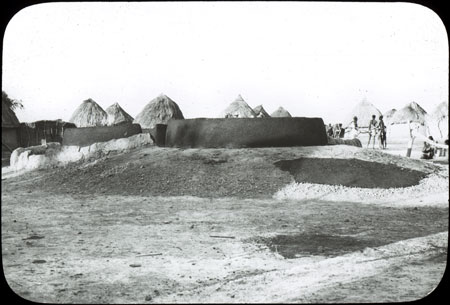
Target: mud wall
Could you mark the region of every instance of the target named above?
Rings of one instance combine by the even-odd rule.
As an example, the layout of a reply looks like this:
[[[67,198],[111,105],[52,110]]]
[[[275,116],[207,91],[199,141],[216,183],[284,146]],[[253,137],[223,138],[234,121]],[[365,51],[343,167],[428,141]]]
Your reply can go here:
[[[327,138],[322,118],[305,118],[301,117],[289,118],[282,118],[260,118],[256,119],[252,118],[197,119],[175,120],[173,119],[168,122],[166,133],[165,145],[169,147],[201,147],[205,148],[222,147],[234,148],[255,147],[279,147],[304,146],[327,145]]]
[[[142,131],[144,133],[149,133],[154,143],[159,146],[165,146],[165,140],[166,134],[167,124],[156,124],[155,127],[151,128],[143,128]]]
[[[20,146],[19,137],[19,129],[16,127],[10,128],[6,127],[2,127],[2,158],[4,152],[8,154],[13,150]]]
[[[75,124],[67,122],[45,120],[41,121],[37,121],[32,123],[21,123],[19,129],[19,141],[21,147],[28,147],[32,146],[41,145],[41,140],[45,139],[47,143],[48,142],[55,142],[62,143],[63,139],[64,132],[68,129],[73,128],[77,128]]]
[[[82,147],[92,145],[90,144],[101,142],[105,142],[114,139],[124,138],[141,133],[142,133],[141,125],[137,124],[122,124],[124,125],[110,126],[90,127],[66,129],[64,133],[62,144],[66,146],[78,146]]]

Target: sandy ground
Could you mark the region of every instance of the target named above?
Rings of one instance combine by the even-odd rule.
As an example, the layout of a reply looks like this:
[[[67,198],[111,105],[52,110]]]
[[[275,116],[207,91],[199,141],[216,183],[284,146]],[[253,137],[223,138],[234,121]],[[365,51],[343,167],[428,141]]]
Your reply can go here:
[[[20,296],[36,302],[85,303],[298,302],[394,302],[421,299],[434,290],[441,280],[446,266],[448,244],[448,166],[393,156],[380,152],[350,147],[337,147],[240,150],[183,150],[148,147],[64,169],[43,170],[14,177],[14,173],[2,172],[2,259],[5,277],[12,290]],[[377,161],[427,173],[418,186],[391,189],[366,189],[295,182],[291,174],[276,167],[273,162],[304,157],[354,158]],[[190,172],[190,181],[173,179],[157,171],[164,167],[166,171]],[[147,180],[164,176],[158,184],[144,182],[133,188],[145,170]],[[83,180],[93,179],[100,188],[94,192]],[[225,174],[240,182],[227,184]],[[157,188],[165,178],[169,186]],[[189,189],[195,189],[197,196],[193,196]],[[361,199],[361,192],[369,194]]]

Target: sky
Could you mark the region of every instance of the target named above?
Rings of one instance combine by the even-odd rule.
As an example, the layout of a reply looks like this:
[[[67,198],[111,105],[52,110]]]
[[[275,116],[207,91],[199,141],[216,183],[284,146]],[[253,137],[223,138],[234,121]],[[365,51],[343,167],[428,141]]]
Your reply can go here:
[[[23,101],[24,109],[16,112],[21,122],[59,119],[68,120],[81,102],[91,97],[104,109],[117,102],[134,118],[149,101],[163,92],[178,104],[186,118],[217,117],[240,94],[251,107],[262,105],[269,114],[281,106],[296,117],[322,117],[326,123],[344,121],[353,107],[364,99],[372,103],[383,113],[393,108],[399,109],[414,100],[430,113],[440,102],[448,101],[448,40],[445,27],[437,14],[424,6],[409,3],[263,2],[173,2],[121,3],[113,2],[81,3],[45,3],[28,7],[18,12],[10,21],[4,34],[2,89],[12,98]]]

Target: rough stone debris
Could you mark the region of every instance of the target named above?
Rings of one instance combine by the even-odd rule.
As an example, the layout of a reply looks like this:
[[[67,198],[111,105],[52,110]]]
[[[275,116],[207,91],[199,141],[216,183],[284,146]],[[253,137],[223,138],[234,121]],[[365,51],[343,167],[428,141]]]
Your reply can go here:
[[[19,148],[13,151],[11,158],[11,168],[16,171],[23,170],[31,170],[39,168],[44,168],[50,166],[62,166],[71,162],[75,162],[104,155],[112,151],[123,151],[153,143],[148,133],[142,133],[127,138],[115,139],[105,142],[95,143],[89,146],[84,147],[74,146],[62,146],[58,143],[50,143],[43,145],[25,148]]]

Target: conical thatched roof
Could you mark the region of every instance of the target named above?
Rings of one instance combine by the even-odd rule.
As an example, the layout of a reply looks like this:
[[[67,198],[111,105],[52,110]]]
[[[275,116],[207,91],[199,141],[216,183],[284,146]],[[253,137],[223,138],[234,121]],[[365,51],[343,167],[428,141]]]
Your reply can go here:
[[[444,119],[449,116],[449,106],[448,102],[444,101],[441,103],[435,108],[431,114],[431,117],[436,120],[440,120]]]
[[[445,102],[445,101],[436,106],[436,107],[433,111],[429,117],[428,124],[431,133],[441,137],[442,139],[446,134],[448,137],[449,115],[449,107],[448,102]]]
[[[132,123],[134,119],[117,103],[114,103],[114,104],[110,106],[105,110],[107,114],[107,124],[111,126],[112,125],[116,125],[126,123]]]
[[[150,101],[136,117],[134,123],[140,124],[142,128],[154,128],[158,124],[167,124],[170,119],[185,119],[178,105],[166,95],[160,94],[159,96]]]
[[[292,117],[290,113],[282,107],[281,106],[271,114],[271,117]]]
[[[3,99],[2,100],[2,128],[5,127],[15,127],[19,126],[20,123],[16,115],[13,110],[11,110]]]
[[[415,102],[411,102],[404,107],[397,111],[393,116],[391,122],[393,124],[397,124],[406,123],[410,121],[417,122],[423,124],[427,121],[428,117],[427,112],[419,105]]]
[[[351,122],[355,116],[358,118],[358,126],[363,127],[368,127],[369,125],[370,120],[372,119],[372,115],[376,115],[377,121],[380,114],[381,116],[381,113],[373,104],[369,102],[364,98],[363,100],[354,107],[348,115],[346,120],[347,122]]]
[[[248,118],[252,118],[256,117],[256,115],[252,108],[245,102],[241,95],[237,95],[239,96],[222,112],[220,116],[223,117],[229,117]]]
[[[107,114],[94,100],[90,99],[83,101],[81,105],[76,109],[69,121],[69,122],[74,123],[78,127],[88,127],[103,126],[107,125]]]
[[[393,108],[393,109],[386,111],[383,115],[385,123],[388,124],[391,122],[393,116],[397,111],[397,110]]]
[[[255,111],[256,117],[270,117],[270,116],[265,110],[262,105],[259,105],[254,108],[253,109],[254,113]]]

